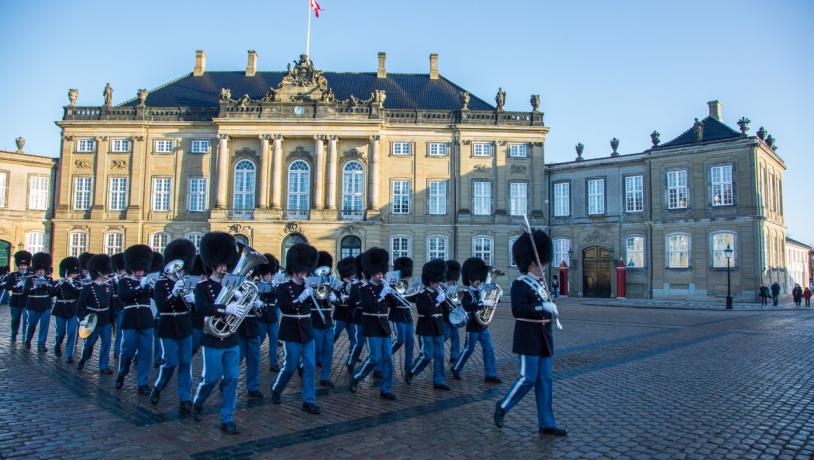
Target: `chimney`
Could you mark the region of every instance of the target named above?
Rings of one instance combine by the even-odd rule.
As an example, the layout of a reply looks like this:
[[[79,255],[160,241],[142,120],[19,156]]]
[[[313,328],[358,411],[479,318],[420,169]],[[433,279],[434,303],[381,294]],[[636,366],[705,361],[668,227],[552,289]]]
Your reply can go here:
[[[709,112],[709,116],[714,119],[718,121],[722,122],[722,105],[718,100],[708,101]]]
[[[386,67],[385,69],[386,53],[384,52],[378,52],[378,61],[377,78],[387,78]]]
[[[257,54],[255,50],[248,50],[248,61],[245,74],[248,77],[255,76],[256,72],[257,60]]]
[[[206,65],[206,53],[202,50],[196,50],[196,57],[195,66],[193,72],[193,76],[201,76],[204,74]]]
[[[430,79],[439,79],[438,64],[438,53],[431,53],[430,56],[430,74],[429,72]]]

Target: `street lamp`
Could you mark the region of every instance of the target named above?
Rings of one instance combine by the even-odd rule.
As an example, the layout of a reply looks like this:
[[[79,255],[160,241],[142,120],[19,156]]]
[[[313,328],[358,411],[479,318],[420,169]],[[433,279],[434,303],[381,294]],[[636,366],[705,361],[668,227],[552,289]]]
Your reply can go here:
[[[733,309],[733,303],[731,293],[731,260],[733,252],[734,252],[729,243],[724,251],[726,257],[727,263],[727,290],[726,305],[726,309]]]

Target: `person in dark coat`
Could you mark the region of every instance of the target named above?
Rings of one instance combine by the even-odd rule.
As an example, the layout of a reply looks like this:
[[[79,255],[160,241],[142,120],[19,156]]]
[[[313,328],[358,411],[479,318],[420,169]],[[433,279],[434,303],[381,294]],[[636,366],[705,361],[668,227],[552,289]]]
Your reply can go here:
[[[15,345],[17,338],[26,302],[26,297],[24,292],[25,280],[32,275],[28,270],[31,265],[32,257],[31,253],[22,249],[14,254],[14,260],[17,271],[10,273],[5,277],[3,288],[6,292],[10,291],[10,299],[9,303],[11,316],[11,343]],[[27,327],[23,324],[23,337]]]
[[[779,296],[781,289],[780,285],[776,281],[772,283],[771,288],[771,293],[773,301],[773,306],[777,306],[779,302]]]
[[[392,354],[394,354],[404,345],[404,368],[405,372],[409,370],[414,360],[415,334],[414,323],[412,314],[412,310],[409,304],[413,302],[417,293],[413,293],[409,295],[401,295],[407,304],[397,301],[392,304],[390,312],[390,319],[395,327],[396,331],[396,340],[393,344],[392,349]],[[393,261],[393,268],[400,272],[401,281],[410,287],[410,281],[413,275],[413,260],[408,257],[400,257]]]
[[[53,260],[49,254],[42,252],[38,252],[32,256],[32,266],[33,276],[27,277],[23,290],[26,297],[26,305],[25,309],[26,319],[26,325],[24,341],[25,348],[30,349],[32,339],[39,324],[39,331],[37,345],[37,350],[42,353],[47,351],[46,345],[53,303],[52,299],[55,294],[55,284],[47,273],[51,266]]]
[[[409,371],[405,373],[405,380],[407,384],[411,384],[413,378],[421,372],[433,360],[433,389],[447,390],[451,388],[445,383],[444,360],[444,335],[445,322],[443,318],[444,312],[448,310],[446,299],[446,291],[443,285],[447,279],[447,270],[450,266],[442,260],[436,259],[424,264],[421,276],[424,289],[415,296],[415,301],[418,313],[416,332],[419,337],[420,351]]]
[[[366,285],[367,281],[361,262],[361,254],[354,258],[354,266],[356,277],[349,288],[348,298],[346,302],[351,313],[351,320],[355,327],[356,333],[356,340],[351,343],[346,364],[348,375],[352,378],[354,372],[354,368],[362,353],[365,347],[365,339],[363,334],[362,321],[363,315],[361,303],[359,301],[359,292],[360,288]]]
[[[803,292],[803,296],[805,300],[805,304],[806,308],[811,306],[810,300],[812,295],[811,291],[809,287],[806,287]]]
[[[277,277],[280,267],[278,259],[271,254],[265,253],[268,264],[260,264],[255,271],[258,278],[259,297],[264,305],[260,308],[258,325],[260,332],[260,347],[268,336],[269,342],[268,351],[270,372],[278,372],[279,368],[277,355],[278,351],[279,317],[277,303],[277,292],[280,283]]]
[[[792,291],[793,301],[794,299],[795,306],[800,307],[802,302],[803,293],[802,289],[799,284],[795,284],[795,285]]]
[[[451,309],[447,308],[444,313],[444,342],[450,340],[450,363],[454,364],[460,356],[461,351],[460,338],[460,333],[459,328],[452,326],[449,317]],[[458,282],[460,278],[461,271],[461,267],[460,263],[454,260],[446,260],[447,270],[446,272],[447,280],[445,296],[449,296],[458,291]]]
[[[512,311],[515,321],[513,344],[513,353],[520,355],[520,376],[513,384],[508,394],[495,404],[494,423],[502,428],[505,415],[521,400],[530,389],[535,388],[539,432],[546,435],[563,436],[567,435],[567,431],[556,426],[552,405],[552,394],[553,373],[552,360],[554,348],[551,324],[559,315],[557,308],[546,291],[543,279],[545,265],[551,262],[553,255],[552,241],[543,230],[533,230],[533,243],[529,233],[525,233],[516,240],[512,247],[512,257],[517,267],[523,275],[516,279],[511,286],[511,297]]]
[[[349,344],[348,349],[353,350],[356,345],[356,326],[352,320],[352,312],[348,302],[350,295],[350,290],[354,283],[354,276],[355,270],[353,257],[347,257],[337,262],[337,271],[341,286],[339,289],[339,301],[335,307],[333,317],[335,325],[333,339],[335,343],[344,331],[346,331]]]
[[[137,244],[126,249],[124,253],[125,268],[129,274],[118,282],[118,293],[123,308],[122,331],[122,339],[120,345],[120,357],[117,369],[118,373],[115,385],[116,389],[122,388],[125,378],[128,374],[134,357],[138,354],[136,361],[137,385],[138,394],[146,395],[151,392],[148,383],[153,354],[153,338],[155,322],[150,303],[153,295],[153,286],[150,280],[145,276],[150,270],[154,253],[150,247],[142,244]]]
[[[62,345],[67,333],[66,348],[66,363],[73,363],[77,339],[78,321],[76,315],[76,304],[82,288],[79,278],[81,271],[77,257],[66,257],[59,263],[59,273],[60,279],[57,283],[55,291],[56,300],[52,312],[56,322],[56,331],[54,345],[54,352],[57,357],[62,357]]]
[[[85,339],[81,358],[77,364],[77,369],[82,370],[86,362],[92,355],[94,346],[97,340],[101,337],[101,345],[99,359],[99,373],[110,376],[113,372],[109,367],[109,355],[111,343],[111,326],[113,319],[111,305],[114,289],[112,285],[106,282],[108,277],[113,271],[111,259],[108,255],[100,254],[89,258],[86,265],[89,276],[92,282],[83,286],[77,304],[77,316],[81,324],[88,322],[90,314],[95,314],[97,321],[96,326],[90,335]]]
[[[160,318],[155,300],[151,296],[150,301],[150,308],[154,318],[153,349],[153,367],[158,368],[163,362],[161,357],[159,339],[157,332],[158,326]],[[153,286],[163,273],[164,263],[163,254],[157,251],[153,251],[153,257],[150,269],[149,268],[147,277],[151,278],[151,283]]]
[[[193,308],[192,315],[192,356],[195,356],[200,347],[203,331],[203,324],[204,320],[202,315],[198,311],[197,309]],[[200,254],[197,254],[194,259],[192,267],[189,273],[191,277],[201,277],[200,281],[203,281],[206,275],[204,271]]]
[[[118,285],[120,280],[126,276],[126,272],[123,253],[117,253],[111,256],[111,261],[113,268],[113,275],[107,280],[114,288],[112,303],[112,309],[114,317],[114,321],[113,326],[115,330],[115,336],[113,349],[114,357],[118,359],[120,352],[120,348],[122,341],[122,322],[124,315],[123,306],[118,295]]]
[[[316,361],[320,368],[319,383],[321,387],[335,388],[334,383],[330,381],[330,376],[332,368],[332,363],[334,343],[334,325],[332,319],[332,308],[339,300],[331,286],[328,298],[322,299],[317,299],[320,309],[319,311],[315,305],[312,306],[312,321],[314,333],[315,353]],[[328,267],[333,269],[333,258],[327,251],[318,251],[318,258],[317,267]]]
[[[770,296],[770,292],[768,287],[764,285],[761,285],[759,292],[760,302],[762,306],[767,306],[768,304],[768,299]]]

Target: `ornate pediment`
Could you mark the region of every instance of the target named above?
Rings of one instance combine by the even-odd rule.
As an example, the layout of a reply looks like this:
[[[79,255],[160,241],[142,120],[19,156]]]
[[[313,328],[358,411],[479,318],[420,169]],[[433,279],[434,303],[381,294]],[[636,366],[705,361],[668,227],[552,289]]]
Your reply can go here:
[[[595,229],[585,235],[583,239],[587,244],[607,244],[610,240],[609,238],[610,232],[599,230],[601,229]]]
[[[83,159],[84,160],[75,160],[74,164],[76,168],[81,169],[87,169],[91,167],[91,162],[92,161]]]
[[[108,225],[106,231],[109,232],[114,232],[112,231],[119,232],[124,231],[124,227],[120,225]]]
[[[525,165],[513,164],[510,167],[510,173],[513,174],[524,174],[527,172],[527,168]]]
[[[358,161],[366,165],[367,163],[366,157],[364,153],[356,148],[353,148],[344,152],[341,158],[341,163],[343,163],[354,160]]]
[[[80,225],[73,225],[69,230],[69,232],[77,232],[75,231],[82,232],[87,232],[88,230],[88,226]]]
[[[308,59],[306,55],[301,55],[299,61],[294,61],[294,66],[288,65],[286,73],[274,92],[265,96],[273,101],[284,102],[332,102],[336,99],[328,84],[327,80],[321,72],[315,69],[312,61]]]
[[[126,169],[127,167],[127,161],[125,160],[112,160],[111,163],[111,167],[114,169]]]
[[[478,173],[489,173],[491,168],[488,165],[484,164],[476,164],[473,166],[473,170]]]
[[[296,222],[290,222],[285,224],[284,228],[284,232],[287,233],[298,233],[302,234],[304,231],[302,227]]]
[[[259,158],[257,153],[256,150],[251,149],[247,147],[245,147],[235,152],[235,156],[239,158],[242,157],[251,157],[257,159]]]
[[[294,151],[291,151],[288,156],[289,161],[300,160],[304,160],[312,164],[312,158],[310,152],[305,150],[302,146],[297,146]]]

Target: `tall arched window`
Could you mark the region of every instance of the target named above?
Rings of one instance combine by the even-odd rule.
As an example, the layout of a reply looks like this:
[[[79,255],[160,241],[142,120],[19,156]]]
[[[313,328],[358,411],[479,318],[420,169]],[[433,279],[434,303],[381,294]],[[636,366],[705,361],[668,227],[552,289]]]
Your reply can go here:
[[[356,236],[345,236],[341,241],[340,250],[340,258],[353,257],[358,256],[361,252],[361,240]]]
[[[569,252],[571,249],[571,240],[567,238],[556,238],[552,240],[553,244],[554,254],[553,260],[551,264],[552,267],[559,267],[563,261],[568,266],[570,266],[570,256]]]
[[[150,245],[153,250],[160,253],[163,253],[169,241],[169,235],[164,232],[157,232],[150,235]]]
[[[88,234],[84,232],[72,232],[68,234],[68,255],[71,256],[76,257],[83,252],[87,251],[88,241]]]
[[[488,265],[493,265],[493,239],[488,236],[475,236],[472,240],[472,252],[473,256],[481,259]]]
[[[736,247],[736,233],[729,231],[719,231],[721,232],[716,232],[711,235],[711,244],[712,252],[711,256],[712,262],[712,267],[717,268],[727,268],[727,249],[731,250],[729,263],[731,267],[736,267],[736,256],[737,252]]]
[[[285,266],[286,261],[287,251],[293,246],[298,243],[307,243],[307,239],[301,234],[297,233],[292,233],[285,237],[282,242],[281,249],[281,258],[280,260],[281,266]]]
[[[234,191],[233,204],[234,209],[255,209],[255,196],[256,168],[254,163],[246,159],[240,161],[235,165],[233,187]]]
[[[287,209],[304,211],[309,209],[310,176],[310,166],[304,161],[298,160],[290,163],[288,174],[288,198]]]
[[[124,248],[124,234],[121,232],[107,232],[104,236],[104,253],[108,255],[112,255],[123,252]]]
[[[343,193],[342,204],[342,210],[344,214],[351,214],[364,210],[363,198],[364,184],[364,167],[360,162],[354,160],[346,163],[343,169],[343,176],[342,189]]]

